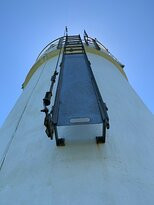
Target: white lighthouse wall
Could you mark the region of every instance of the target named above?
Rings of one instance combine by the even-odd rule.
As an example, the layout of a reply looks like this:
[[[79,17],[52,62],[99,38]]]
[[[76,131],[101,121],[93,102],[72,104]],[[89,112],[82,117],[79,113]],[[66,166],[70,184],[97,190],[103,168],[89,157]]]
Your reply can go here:
[[[117,205],[122,204],[129,205],[144,204],[153,205],[154,201],[153,193],[154,191],[154,154],[153,150],[154,144],[154,128],[153,117],[146,107],[133,90],[127,81],[116,67],[112,63],[101,57],[90,53],[88,56],[102,96],[108,107],[108,112],[110,120],[110,130],[107,131],[107,139],[105,144],[97,145],[94,137],[101,134],[101,125],[92,125],[68,127],[62,127],[58,128],[60,136],[65,137],[66,143],[66,147],[57,147],[54,141],[49,140],[44,131],[45,129],[43,124],[44,118],[44,113],[39,112],[42,107],[42,100],[49,87],[51,75],[53,71],[56,60],[56,58],[49,60],[45,66],[38,69],[30,81],[2,129],[2,136],[9,135],[9,122],[13,122],[19,107],[21,110],[19,114],[20,122],[16,119],[14,127],[10,132],[14,133],[13,139],[0,172],[0,204],[13,205],[25,205],[29,204],[36,205],[56,205],[76,205],[80,204],[97,205]],[[21,115],[23,106],[25,107],[22,116]],[[5,141],[4,136],[0,141]],[[8,129],[7,133],[4,129]]]
[[[37,86],[43,72],[47,68],[48,64],[50,68],[51,65],[51,74],[54,69],[57,58],[56,56],[55,58],[49,61],[44,63],[33,75],[31,79],[19,98],[15,105],[9,114],[3,125],[0,130],[0,138],[1,142],[0,145],[0,162],[2,162],[4,157],[11,142],[17,130],[21,120],[22,119],[28,105],[30,99],[35,91],[36,86]],[[44,87],[48,88],[50,84],[50,75],[47,75],[48,77],[47,81],[43,87]],[[37,104],[37,102],[34,103]]]

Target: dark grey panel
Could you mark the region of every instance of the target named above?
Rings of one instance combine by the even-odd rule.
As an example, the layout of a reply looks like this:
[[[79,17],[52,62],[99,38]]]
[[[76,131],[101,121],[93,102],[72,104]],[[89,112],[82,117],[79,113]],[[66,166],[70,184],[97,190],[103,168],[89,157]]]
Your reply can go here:
[[[84,54],[75,54],[73,55],[64,55],[64,59],[62,67],[62,71],[60,81],[61,79],[61,85],[59,91],[58,99],[57,100],[59,109],[58,114],[57,124],[58,126],[78,124],[95,124],[102,123],[102,119],[100,113],[96,97],[93,87],[91,79],[91,74],[90,74],[86,59]]]

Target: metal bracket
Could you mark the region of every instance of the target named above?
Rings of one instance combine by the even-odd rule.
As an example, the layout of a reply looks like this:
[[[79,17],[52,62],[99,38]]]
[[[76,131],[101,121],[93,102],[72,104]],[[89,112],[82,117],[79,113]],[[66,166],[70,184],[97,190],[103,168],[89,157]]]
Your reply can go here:
[[[105,120],[103,123],[103,131],[102,136],[97,136],[96,138],[96,142],[97,144],[104,143],[105,143],[106,139],[106,128],[109,129],[109,125]]]
[[[45,133],[46,131],[47,136],[52,140],[53,140],[53,134],[55,134],[56,145],[59,146],[64,146],[65,144],[65,139],[63,138],[58,138],[58,133],[57,128],[56,124],[55,126],[52,120],[51,115],[46,111],[48,110],[42,110],[40,111],[45,112],[46,115],[44,120],[44,124],[46,128]]]
[[[51,140],[53,139],[54,129],[53,123],[52,122],[51,115],[48,113],[47,112],[44,120],[44,124],[46,128],[46,130],[45,131],[48,137],[52,139]]]
[[[55,137],[57,147],[58,146],[65,146],[65,139],[63,138],[58,138],[58,134],[57,127],[58,126],[54,125]]]

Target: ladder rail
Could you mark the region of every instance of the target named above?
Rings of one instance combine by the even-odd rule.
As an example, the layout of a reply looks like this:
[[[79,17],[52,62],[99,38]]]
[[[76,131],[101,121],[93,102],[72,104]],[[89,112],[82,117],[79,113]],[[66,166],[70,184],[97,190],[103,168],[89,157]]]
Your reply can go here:
[[[65,42],[63,50],[62,59],[60,66],[61,69],[60,70],[58,82],[56,95],[55,97],[55,101],[52,112],[52,118],[53,122],[55,125],[56,126],[57,126],[58,118],[59,108],[60,104],[59,106],[59,100],[60,92],[62,85],[63,71],[64,67],[63,66],[65,58],[65,55],[67,55],[66,51],[66,47],[68,42],[66,41],[70,40],[70,36],[66,36],[65,38]],[[79,40],[79,35],[74,37],[78,38],[76,37],[78,37]],[[83,45],[82,46],[83,48]]]
[[[59,100],[60,92],[62,84],[63,68],[63,66],[62,66],[64,62],[64,53],[67,40],[67,35],[65,41],[65,42],[63,50],[62,59],[60,66],[60,70],[58,82],[56,94],[55,98],[55,102],[53,106],[52,113],[52,119],[54,124],[56,125],[58,120],[59,104]]]
[[[109,122],[109,117],[108,117],[106,104],[104,103],[102,98],[97,84],[93,73],[91,67],[90,62],[87,56],[83,43],[82,44],[83,48],[87,64],[88,64],[88,66],[91,76],[93,87],[94,88],[97,99],[99,106],[103,121],[103,122],[106,121],[107,121],[108,124]],[[81,36],[80,38],[80,39],[82,43]]]

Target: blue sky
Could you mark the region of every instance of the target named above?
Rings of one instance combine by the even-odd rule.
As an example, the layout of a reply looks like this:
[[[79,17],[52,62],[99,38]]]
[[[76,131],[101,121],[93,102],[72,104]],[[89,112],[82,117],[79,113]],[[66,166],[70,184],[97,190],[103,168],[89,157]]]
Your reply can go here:
[[[69,34],[82,34],[84,28],[91,37],[95,37],[105,45],[115,57],[125,64],[125,71],[132,86],[150,110],[154,113],[154,76],[154,54],[153,50],[154,44],[154,0],[131,0],[127,1],[121,0],[110,0],[80,1],[82,0],[74,1],[67,0],[63,1],[47,0],[42,1],[38,0],[4,0],[0,0],[0,23],[1,27],[0,36],[0,54],[1,58],[0,63],[0,105],[1,109],[0,114],[0,125],[3,123],[7,115],[15,103],[18,97],[22,93],[21,87],[26,75],[39,53],[49,42],[62,35],[63,35],[64,28],[67,24],[69,30]]]

